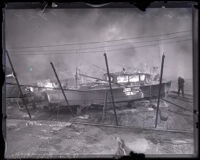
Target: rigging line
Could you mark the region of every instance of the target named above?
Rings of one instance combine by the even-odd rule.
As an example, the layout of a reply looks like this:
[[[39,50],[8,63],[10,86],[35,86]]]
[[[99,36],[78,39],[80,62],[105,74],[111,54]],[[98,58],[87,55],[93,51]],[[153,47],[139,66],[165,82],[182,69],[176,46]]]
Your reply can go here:
[[[101,71],[105,72],[107,70],[98,66],[99,65],[91,64],[97,68],[101,69]]]
[[[27,87],[29,87],[41,89],[47,89],[58,90],[62,90],[60,88],[54,87],[42,87],[34,85],[22,84],[20,84],[20,86]],[[62,89],[65,91],[69,91],[82,92],[88,92],[84,90],[70,89]],[[8,83],[7,81],[6,85],[14,85],[14,86],[18,84],[12,83]]]
[[[136,39],[141,38],[156,37],[162,36],[175,34],[180,33],[189,32],[192,30],[186,30],[184,31],[175,32],[164,34],[154,35],[144,36],[140,36],[129,38],[124,38],[116,40],[100,41],[102,42],[98,41],[100,42],[89,42],[73,43],[64,44],[50,45],[42,45],[35,47],[37,46],[33,47],[29,46],[27,47],[23,46],[19,47],[8,48],[10,49],[14,49],[29,48],[34,48],[49,47],[61,46],[70,45],[78,45],[93,44],[100,43],[109,42],[120,41],[125,40]]]
[[[89,61],[85,60],[86,62],[86,63],[90,64],[95,67],[99,69],[101,69],[102,72],[105,72],[107,70],[97,65],[92,63]]]
[[[25,55],[29,56],[34,55],[45,55],[43,56],[48,55],[46,56],[55,55],[61,55],[65,54],[63,55],[70,54],[75,54],[77,53],[73,53],[67,52],[68,53],[64,52],[66,53],[43,53],[29,54],[25,53],[17,54],[12,54],[12,56]],[[118,50],[130,49],[141,48],[149,46],[155,46],[160,45],[156,43],[156,44],[145,45],[141,46],[132,47],[122,48],[113,49],[107,50],[108,52]],[[98,51],[83,52],[84,51],[78,53],[94,53],[92,54],[96,53],[100,52],[101,53],[105,50],[96,50]],[[167,43],[170,43],[179,42],[191,40],[193,39],[184,39],[186,40],[172,41]],[[167,44],[166,42],[162,44]]]
[[[110,45],[105,46],[104,44],[104,46],[100,46],[89,48],[84,48],[78,50],[83,50],[94,49],[107,47],[118,46],[129,44],[141,43],[152,42],[156,42],[164,40],[169,40],[177,38],[186,38],[185,36],[177,37],[178,36],[164,39],[151,40],[145,41],[129,42],[124,43],[120,44]],[[61,50],[51,50],[37,51],[32,51],[34,50],[30,51],[26,51],[22,50],[23,51],[17,50],[18,51],[14,50],[16,51],[12,50],[8,50],[10,51],[19,52],[43,52],[58,51],[77,51],[77,49],[63,49]]]

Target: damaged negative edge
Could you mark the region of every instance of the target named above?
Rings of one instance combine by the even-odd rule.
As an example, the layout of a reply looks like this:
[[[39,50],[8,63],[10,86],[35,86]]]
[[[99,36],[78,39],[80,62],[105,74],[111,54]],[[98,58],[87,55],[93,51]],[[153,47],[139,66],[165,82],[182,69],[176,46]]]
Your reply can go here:
[[[199,41],[198,32],[199,34],[198,25],[199,20],[198,11],[199,13],[198,9],[197,9],[193,7],[192,10],[192,22],[193,46],[193,94],[194,100],[193,98],[194,103],[193,108],[194,112],[193,113],[193,119],[194,125],[193,123],[194,135],[194,155],[195,157],[199,155],[198,148],[199,146],[198,141],[199,143],[198,130],[198,124],[199,110],[198,108],[199,104],[198,99],[199,95],[198,86],[199,74],[198,70],[199,66],[198,59],[198,49],[199,51],[198,44],[198,39]]]
[[[55,4],[49,5],[46,7],[48,8],[91,8],[139,8],[140,10],[141,6],[143,9],[150,8],[159,8],[163,7],[168,8],[190,8],[192,7],[194,2],[188,2],[186,1],[181,3],[177,1],[165,1],[167,2],[159,1],[151,1],[143,0],[139,1],[139,2],[135,0],[136,1],[128,1],[116,2],[110,1],[104,2],[104,1],[97,3],[98,2],[86,1],[81,1],[83,2],[78,1],[74,1],[62,2],[53,1],[51,2]],[[11,1],[7,3],[7,9],[29,9],[44,8],[44,2],[46,1],[40,2],[21,2]]]
[[[193,44],[194,48],[193,53],[193,71],[194,79],[193,83],[194,89],[194,106],[197,111],[197,115],[195,116],[194,117],[194,126],[196,126],[196,122],[198,122],[198,104],[197,99],[198,101],[198,72],[197,68],[198,62],[198,55],[196,54],[198,51],[198,47],[197,43],[198,41],[195,41],[193,38]],[[5,98],[3,96],[5,96],[5,94],[2,94],[2,102],[3,102],[2,107],[3,105],[2,112],[4,113],[3,116],[3,127],[6,127],[6,113],[5,102]],[[197,130],[194,127],[194,132],[195,140],[198,140]],[[195,143],[195,154],[198,150],[198,141],[194,141]],[[4,140],[5,142],[6,135],[6,131],[4,128],[3,132],[4,136]],[[193,36],[197,36],[198,34],[195,35],[196,31],[198,32],[197,27],[194,32],[193,30]],[[198,15],[197,11],[195,11],[195,15],[197,16]],[[67,4],[65,5],[68,5],[68,8],[71,8],[71,6]],[[5,32],[5,27],[3,27],[3,32]],[[3,33],[4,37],[2,38],[5,38],[5,33]],[[5,84],[3,88],[5,92]],[[197,21],[196,26],[199,20],[194,20]],[[3,53],[4,58],[5,58],[4,51]],[[57,7],[60,8],[64,8],[64,6],[62,7]],[[6,39],[3,39],[3,43],[5,42],[4,40]],[[194,21],[193,20],[193,25],[194,25]],[[25,4],[24,6],[26,6]],[[194,26],[193,27],[194,30]],[[197,39],[198,40],[198,36]],[[4,111],[5,109],[5,113]],[[31,7],[31,4],[30,5]],[[152,6],[153,8],[153,5]],[[12,10],[12,7],[11,8]],[[195,44],[197,45],[194,45]]]
[[[5,8],[3,8],[2,11],[2,52],[3,50],[2,55],[2,69],[3,75],[2,82],[1,86],[2,84],[2,108],[1,112],[2,120],[2,129],[1,127],[2,133],[2,138],[1,138],[3,146],[3,151],[2,156],[5,155],[6,147],[6,116],[7,118],[6,113],[6,87],[5,83],[6,84],[5,80],[6,66],[5,68],[6,64],[6,60],[5,51],[6,47],[5,42]]]

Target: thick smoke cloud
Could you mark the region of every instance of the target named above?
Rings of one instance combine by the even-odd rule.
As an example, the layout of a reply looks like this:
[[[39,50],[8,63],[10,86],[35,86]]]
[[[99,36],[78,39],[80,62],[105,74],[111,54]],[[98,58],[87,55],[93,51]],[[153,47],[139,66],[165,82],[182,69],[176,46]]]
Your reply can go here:
[[[54,75],[50,63],[52,60],[61,78],[62,79],[73,76],[77,66],[81,71],[91,75],[100,76],[105,68],[105,63],[103,53],[106,52],[108,57],[111,72],[121,71],[123,67],[128,68],[141,67],[145,64],[149,66],[160,66],[161,54],[164,52],[166,56],[164,72],[164,78],[171,79],[176,79],[179,75],[188,78],[192,79],[192,40],[176,42],[174,41],[188,39],[192,35],[192,31],[173,35],[170,37],[181,36],[185,36],[185,38],[176,39],[171,43],[160,42],[160,45],[141,47],[137,46],[153,44],[158,42],[134,43],[140,41],[145,41],[154,40],[158,38],[150,38],[136,39],[121,41],[76,45],[50,46],[54,45],[90,42],[100,42],[139,36],[166,34],[173,32],[178,32],[188,30],[192,30],[192,14],[191,9],[147,9],[146,13],[135,9],[72,9],[46,10],[43,15],[40,10],[6,10],[6,47],[10,54],[20,80],[24,83],[32,83],[38,80],[50,78],[54,79]],[[32,54],[44,53],[48,55],[32,55]],[[36,47],[32,48],[16,49],[22,47],[32,47]],[[24,53],[29,55],[14,55]],[[46,45],[50,47],[39,47]],[[97,48],[95,49],[86,49],[88,48]],[[162,36],[161,39],[167,36]],[[100,66],[102,69],[96,67]]]

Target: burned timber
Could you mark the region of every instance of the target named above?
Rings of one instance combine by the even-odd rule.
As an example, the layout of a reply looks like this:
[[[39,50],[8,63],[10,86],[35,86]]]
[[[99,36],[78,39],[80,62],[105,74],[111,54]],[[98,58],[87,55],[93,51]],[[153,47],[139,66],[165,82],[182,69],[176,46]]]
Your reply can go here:
[[[151,75],[146,73],[124,73],[118,72],[120,73],[111,73],[112,85],[113,92],[115,101],[116,103],[121,102],[128,102],[126,103],[136,100],[146,98],[156,97],[158,95],[159,83],[158,81],[152,79]],[[108,77],[106,73],[102,79],[103,80],[97,80],[96,82],[81,84],[77,90],[71,90],[65,91],[68,98],[69,104],[74,105],[87,105],[104,104],[104,99],[107,93],[111,92],[110,91],[107,81]],[[52,90],[46,90],[46,91],[48,98],[49,103],[60,103],[64,105],[65,101],[60,91]],[[171,82],[167,81],[162,83],[161,95],[164,96],[167,91],[169,90]],[[111,103],[111,99],[110,94],[109,94],[108,93],[107,101],[107,103]],[[92,77],[82,74],[81,75],[81,76],[90,77]]]
[[[50,110],[56,106],[60,106],[67,105],[73,107],[77,109],[76,107],[95,106],[102,106],[106,103],[107,104],[112,103],[109,85],[109,75],[111,81],[113,94],[115,103],[119,103],[124,102],[128,104],[126,105],[131,105],[131,102],[147,99],[156,98],[159,92],[159,87],[161,87],[160,96],[164,97],[169,90],[171,85],[171,81],[163,81],[160,85],[159,80],[159,74],[153,74],[142,72],[133,72],[135,73],[126,72],[124,68],[121,72],[109,73],[102,74],[102,78],[99,78],[76,72],[75,78],[71,80],[75,82],[69,88],[67,82],[71,81],[68,79],[61,83],[59,88],[58,82],[52,82],[51,80],[39,81],[35,86],[27,85],[23,86],[27,99],[32,100],[34,108],[37,101],[46,101]],[[11,74],[7,76],[7,83],[12,86],[8,86],[7,91],[9,93],[17,89],[14,85],[14,76]],[[82,77],[88,78],[94,80],[91,82],[81,82]],[[61,92],[61,86],[65,93]],[[18,95],[14,95],[19,97],[19,92]],[[67,99],[67,104],[65,103]]]

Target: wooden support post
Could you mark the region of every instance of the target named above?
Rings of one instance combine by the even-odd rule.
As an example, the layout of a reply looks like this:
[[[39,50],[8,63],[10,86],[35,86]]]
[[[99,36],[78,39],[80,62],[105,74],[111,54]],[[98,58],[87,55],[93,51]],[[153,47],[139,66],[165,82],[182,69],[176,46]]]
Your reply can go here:
[[[111,96],[113,107],[113,109],[115,117],[116,124],[118,127],[118,121],[116,112],[114,98],[112,90],[111,81],[109,70],[108,64],[107,57],[106,53],[104,53],[106,65],[108,77],[109,79],[109,84]]]
[[[108,93],[107,89],[105,92],[105,96],[104,103],[102,117],[102,119],[103,121],[106,115],[107,101]]]
[[[149,96],[150,104],[152,104],[152,86],[150,84],[149,91]]]
[[[76,88],[79,86],[77,86],[78,82],[78,78],[77,67],[76,68],[76,75],[75,76]]]
[[[159,108],[160,98],[161,91],[162,85],[162,78],[163,72],[164,60],[165,56],[163,53],[162,57],[161,68],[160,77],[159,90],[158,96],[157,107],[156,114],[155,125],[155,129],[157,127],[158,115]]]
[[[73,116],[74,116],[74,115],[70,106],[69,107],[69,103],[63,89],[60,81],[56,72],[56,70],[52,62],[50,62],[50,63],[55,74],[57,80],[59,84],[61,90],[63,94],[63,95],[68,107],[70,110]]]
[[[25,101],[24,96],[19,83],[17,76],[15,71],[10,57],[7,51],[5,51],[6,53],[10,64],[15,78],[18,88],[20,92],[20,97],[22,97],[22,100],[23,104],[25,107],[30,119],[31,119],[31,115]]]

